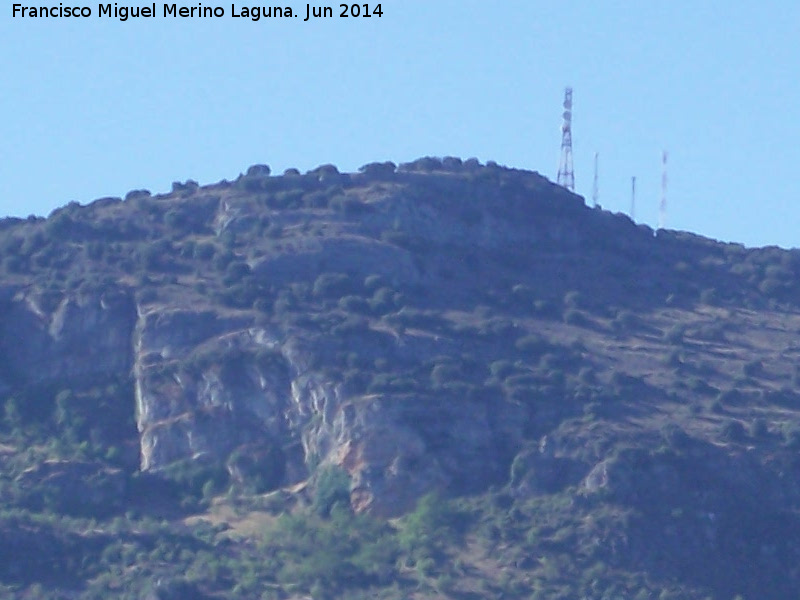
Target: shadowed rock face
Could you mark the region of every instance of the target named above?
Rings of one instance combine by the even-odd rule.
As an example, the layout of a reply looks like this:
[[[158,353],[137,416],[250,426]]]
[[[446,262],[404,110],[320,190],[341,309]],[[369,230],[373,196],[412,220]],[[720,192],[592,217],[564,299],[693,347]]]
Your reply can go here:
[[[0,321],[0,354],[7,378],[14,384],[46,384],[52,382],[72,382],[128,372],[133,364],[132,334],[136,317],[135,306],[132,295],[126,289],[118,289],[99,294],[57,296],[48,298],[34,292],[19,292],[5,304],[3,317]]]

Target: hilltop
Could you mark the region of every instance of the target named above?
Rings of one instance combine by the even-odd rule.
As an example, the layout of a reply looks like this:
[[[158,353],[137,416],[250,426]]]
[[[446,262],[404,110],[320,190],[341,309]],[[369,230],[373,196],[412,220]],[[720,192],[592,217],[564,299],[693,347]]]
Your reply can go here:
[[[254,165],[234,181],[202,186],[188,180],[157,196],[145,190],[58,209],[47,217],[0,221],[0,400],[4,408],[0,439],[0,533],[11,542],[0,553],[0,586],[13,597],[248,598],[436,598],[784,598],[797,590],[800,410],[797,333],[800,329],[800,251],[724,244],[685,232],[655,230],[586,204],[537,173],[469,160],[425,158],[407,164],[374,163],[348,175],[327,164],[304,174],[292,169],[275,177],[266,165]]]

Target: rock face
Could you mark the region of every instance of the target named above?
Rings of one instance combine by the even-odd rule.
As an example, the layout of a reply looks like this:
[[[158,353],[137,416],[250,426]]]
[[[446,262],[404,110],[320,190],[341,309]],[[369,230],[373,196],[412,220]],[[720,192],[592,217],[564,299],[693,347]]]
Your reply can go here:
[[[4,315],[0,323],[0,354],[6,378],[13,384],[45,384],[51,382],[72,382],[129,372],[133,362],[131,339],[136,316],[132,294],[124,288],[115,288],[100,294],[48,295],[41,292],[20,291],[5,303]]]
[[[487,399],[465,399],[457,404],[420,399],[408,394],[349,395],[340,384],[331,383],[308,366],[315,361],[313,351],[275,331],[257,327],[242,328],[243,321],[206,312],[177,311],[142,315],[135,331],[137,424],[141,437],[141,469],[155,471],[175,461],[189,458],[222,461],[243,447],[249,456],[268,455],[270,472],[282,474],[270,479],[275,487],[300,481],[308,476],[310,463],[329,462],[343,466],[351,475],[353,507],[385,515],[395,515],[412,507],[418,497],[434,489],[479,489],[506,476],[508,453],[520,443],[524,418],[520,406],[499,407]]]
[[[181,460],[226,464],[233,478],[243,480],[260,471],[259,486],[275,487],[305,480],[319,464],[341,464],[351,475],[353,506],[389,516],[411,508],[418,496],[435,489],[468,491],[504,480],[530,420],[531,408],[503,400],[503,392],[475,393],[486,374],[470,371],[468,353],[492,354],[519,335],[509,323],[500,328],[509,333],[470,339],[469,350],[438,313],[417,309],[408,297],[429,297],[435,307],[451,300],[441,285],[443,275],[458,292],[452,299],[474,305],[472,294],[486,295],[475,269],[493,270],[491,260],[479,252],[502,254],[532,244],[575,249],[581,234],[561,223],[561,213],[583,209],[579,199],[559,191],[536,174],[509,174],[495,168],[479,194],[469,182],[446,175],[430,190],[428,175],[407,173],[401,186],[392,168],[382,169],[379,175],[345,175],[326,168],[305,177],[270,178],[268,169],[259,167],[241,178],[238,187],[178,185],[167,198],[135,194],[123,201],[100,201],[85,209],[72,205],[54,215],[50,229],[65,239],[65,257],[105,234],[136,247],[133,256],[155,275],[138,284],[115,268],[135,269],[136,263],[95,245],[89,253],[109,258],[101,267],[102,283],[52,291],[45,285],[7,286],[0,298],[5,307],[0,323],[0,383],[5,387],[89,387],[111,379],[131,382],[142,470],[157,472]],[[535,194],[539,193],[542,220],[521,219]],[[500,177],[521,178],[498,200],[496,182]],[[188,284],[193,269],[201,283]],[[503,210],[486,210],[492,202]]]
[[[142,319],[137,334],[140,360],[135,364],[137,423],[141,436],[142,470],[154,469],[184,458],[197,458],[204,455],[221,461],[238,445],[258,443],[282,446],[291,437],[290,429],[299,417],[292,403],[291,385],[292,379],[291,367],[282,354],[278,341],[263,329],[236,329],[242,324],[233,319],[227,321],[207,312],[196,314],[183,312]],[[182,332],[187,329],[193,331],[189,340]],[[177,327],[175,337],[169,334],[172,327]]]
[[[213,309],[162,308],[137,314],[131,295],[123,291],[99,296],[57,298],[49,308],[39,299],[20,293],[10,298],[1,324],[3,358],[15,380],[40,385],[55,382],[64,387],[110,376],[134,376],[136,421],[140,434],[141,470],[157,470],[183,459],[202,459],[223,462],[237,449],[245,448],[248,455],[268,454],[271,470],[281,475],[272,479],[273,487],[306,479],[310,462],[329,461],[344,465],[353,476],[355,505],[389,514],[408,508],[420,494],[464,476],[496,479],[497,467],[485,402],[431,412],[431,407],[413,398],[370,397],[344,398],[341,387],[326,381],[310,367],[314,354],[295,339],[269,329],[254,327],[248,317],[224,315]],[[459,444],[442,444],[456,426],[462,431]],[[66,475],[47,475],[56,486]],[[426,432],[416,425],[430,421]],[[65,473],[75,468],[62,464]]]
[[[507,474],[508,457],[506,446],[517,446],[522,440],[522,420],[517,407],[507,406],[498,408],[482,400],[465,400],[461,405],[443,404],[432,407],[429,401],[401,397],[388,399],[367,398],[347,403],[338,413],[331,427],[335,442],[332,448],[332,459],[354,475],[353,503],[355,508],[389,516],[412,508],[417,498],[432,490],[446,490],[475,491],[503,480]]]
[[[0,286],[0,392],[37,397],[42,413],[51,420],[59,390],[94,390],[77,396],[102,398],[109,380],[132,396],[112,399],[134,416],[142,471],[158,472],[184,460],[226,465],[234,480],[258,479],[257,489],[272,489],[308,479],[318,465],[337,464],[350,473],[352,505],[382,515],[399,514],[430,490],[472,491],[512,478],[519,494],[547,493],[570,485],[586,491],[636,489],[623,475],[632,472],[672,487],[678,477],[673,467],[626,464],[621,470],[600,451],[588,460],[581,449],[550,448],[541,438],[571,418],[603,418],[603,411],[626,410],[632,424],[631,397],[638,402],[687,403],[712,389],[730,387],[731,373],[741,371],[741,351],[757,355],[763,368],[744,371],[748,377],[771,377],[758,392],[779,393],[775,382],[787,377],[790,342],[774,327],[762,349],[745,344],[706,354],[708,366],[673,347],[692,335],[698,352],[753,325],[727,331],[710,306],[687,317],[704,323],[671,337],[662,334],[683,317],[676,312],[705,296],[757,307],[768,289],[778,301],[794,302],[800,295],[800,261],[794,253],[752,253],[675,232],[654,232],[625,218],[586,208],[582,200],[533,173],[452,161],[424,160],[409,170],[381,164],[350,175],[326,166],[308,174],[274,177],[260,165],[235,182],[203,187],[187,182],[162,197],[141,193],[63,208],[46,220],[16,221],[0,228],[0,246],[11,253]],[[699,381],[682,382],[693,359],[692,376],[711,377],[702,390]],[[659,391],[677,378],[680,398]],[[648,325],[632,314],[639,309],[648,315]]]

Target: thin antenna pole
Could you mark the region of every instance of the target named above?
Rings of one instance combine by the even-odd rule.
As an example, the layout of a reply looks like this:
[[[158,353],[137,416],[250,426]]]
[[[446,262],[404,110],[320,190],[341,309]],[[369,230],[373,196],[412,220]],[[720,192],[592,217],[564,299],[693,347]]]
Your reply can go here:
[[[565,96],[563,106],[564,110],[563,114],[562,133],[561,156],[557,177],[557,183],[572,192],[575,192],[575,184],[573,162],[572,139],[572,88],[568,86],[565,90]]]
[[[594,168],[593,191],[592,195],[593,205],[596,209],[599,205],[599,198],[598,175],[598,159],[599,153],[595,151],[594,160]]]
[[[636,178],[634,175],[631,180],[631,204],[630,215],[631,219],[635,221],[635,215],[636,183]]]
[[[667,165],[668,155],[667,151],[662,151],[662,192],[659,210],[659,221],[658,228],[663,230],[666,226],[667,196],[667,186],[668,182],[667,173]]]

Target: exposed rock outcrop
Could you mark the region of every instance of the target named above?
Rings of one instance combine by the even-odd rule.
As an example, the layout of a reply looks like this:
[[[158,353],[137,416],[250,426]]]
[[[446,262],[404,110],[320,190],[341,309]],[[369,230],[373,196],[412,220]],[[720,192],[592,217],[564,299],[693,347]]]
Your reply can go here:
[[[117,288],[100,293],[62,295],[33,290],[21,291],[6,303],[3,317],[0,321],[0,360],[7,378],[16,384],[43,384],[59,381],[67,387],[72,383],[129,372],[133,362],[133,352],[131,341],[136,315],[132,294],[126,288]]]
[[[601,443],[589,450],[538,441],[574,418],[620,417],[630,429],[652,427],[635,420],[633,404],[686,403],[729,386],[747,353],[761,368],[743,368],[746,377],[775,377],[753,385],[749,393],[779,394],[793,367],[789,332],[798,330],[788,311],[781,326],[759,334],[761,349],[743,341],[753,318],[743,315],[740,331],[726,330],[722,307],[707,306],[694,314],[673,312],[702,298],[735,298],[749,306],[769,299],[797,302],[800,263],[795,255],[766,251],[734,265],[747,252],[684,234],[651,230],[628,219],[585,207],[581,199],[533,173],[457,161],[422,160],[415,168],[373,167],[349,176],[328,165],[305,175],[273,176],[260,165],[238,180],[204,187],[188,181],[162,197],[143,194],[62,208],[49,219],[14,222],[0,232],[3,247],[15,252],[0,290],[0,391],[31,395],[27,417],[57,423],[57,393],[80,387],[78,413],[56,424],[95,441],[98,448],[127,457],[138,441],[141,470],[158,473],[178,461],[203,460],[226,466],[234,481],[256,478],[262,491],[306,480],[318,465],[337,463],[350,473],[353,506],[382,515],[399,514],[430,490],[472,491],[511,479],[519,495],[550,493],[574,485],[586,493],[643,494],[642,481],[673,489],[682,479],[676,466],[609,456]],[[119,445],[97,433],[120,415],[118,409],[82,428],[89,403],[130,402],[129,439]],[[696,357],[677,347],[694,334]],[[699,353],[720,340],[731,346],[722,352]],[[731,424],[740,441],[747,436],[743,424]],[[789,485],[769,488],[796,495]],[[680,335],[663,335],[678,323]],[[776,412],[764,419],[785,419]]]
[[[343,466],[351,475],[355,508],[390,515],[409,509],[419,496],[433,489],[479,489],[506,476],[509,451],[518,445],[525,419],[520,406],[465,399],[457,404],[399,394],[351,396],[309,368],[315,358],[302,342],[262,328],[235,329],[242,323],[235,318],[225,319],[205,311],[194,313],[183,310],[176,313],[142,316],[137,331],[136,395],[138,428],[141,433],[141,469],[156,470],[180,459],[204,457],[223,462],[237,448],[246,447],[251,455],[261,454],[283,463],[270,465],[270,470],[283,476],[270,478],[274,485],[287,485],[308,476],[307,465],[329,461]]]

